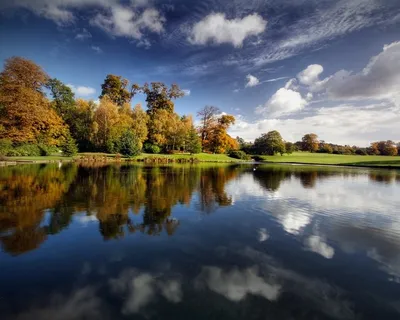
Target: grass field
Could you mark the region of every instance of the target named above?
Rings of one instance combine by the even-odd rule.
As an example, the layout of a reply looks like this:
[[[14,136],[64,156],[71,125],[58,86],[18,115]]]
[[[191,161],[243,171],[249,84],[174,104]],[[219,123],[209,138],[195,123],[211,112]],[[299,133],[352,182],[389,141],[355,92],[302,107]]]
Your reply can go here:
[[[285,154],[282,156],[278,155],[272,156],[261,156],[264,162],[283,163],[292,163],[313,164],[336,165],[366,166],[383,167],[400,167],[400,156],[369,156],[347,155],[324,154],[320,153],[296,152],[290,155]]]

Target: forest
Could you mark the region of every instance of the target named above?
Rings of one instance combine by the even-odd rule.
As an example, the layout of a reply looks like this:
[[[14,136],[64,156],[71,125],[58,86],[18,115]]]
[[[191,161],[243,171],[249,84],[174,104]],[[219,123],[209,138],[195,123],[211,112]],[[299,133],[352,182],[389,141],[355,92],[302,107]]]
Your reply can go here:
[[[294,143],[285,141],[277,130],[260,135],[254,142],[247,142],[239,137],[233,138],[228,133],[229,128],[235,124],[235,116],[222,113],[218,107],[206,106],[197,112],[198,125],[196,126],[192,115],[178,115],[174,109],[174,101],[184,96],[184,91],[175,84],[169,85],[159,82],[141,84],[130,84],[128,80],[118,75],[108,74],[104,80],[98,102],[76,98],[71,88],[56,78],[51,78],[36,62],[20,57],[11,57],[5,61],[4,69],[0,74],[0,156],[46,156],[59,152],[67,156],[72,156],[79,152],[103,152],[133,157],[142,153],[189,153],[194,154],[202,152],[221,154],[225,153],[234,158],[249,160],[251,155],[260,155],[289,154],[295,151],[317,152],[338,154],[377,155],[398,155],[400,151],[400,144],[390,140],[374,142],[367,148],[345,145],[335,145],[318,139],[316,134],[310,133],[303,136],[302,140]],[[144,94],[146,103],[146,110],[139,104],[132,106],[131,101],[139,94]]]

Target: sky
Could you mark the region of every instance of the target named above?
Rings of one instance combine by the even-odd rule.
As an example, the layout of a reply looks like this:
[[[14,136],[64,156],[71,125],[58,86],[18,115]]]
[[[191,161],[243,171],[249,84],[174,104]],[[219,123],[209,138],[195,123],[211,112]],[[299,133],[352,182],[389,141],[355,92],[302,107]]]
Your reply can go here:
[[[180,114],[195,114],[206,105],[218,106],[221,111],[236,116],[236,124],[228,131],[233,137],[239,136],[249,141],[271,130],[279,130],[286,141],[299,141],[304,134],[313,132],[326,142],[363,146],[377,140],[400,140],[400,0],[133,0],[0,0],[0,62],[12,56],[21,56],[35,61],[52,77],[57,78],[72,88],[77,97],[97,100],[101,90],[101,85],[107,74],[119,75],[134,83],[161,81],[167,84],[177,83],[185,92],[185,96],[175,102],[175,110]],[[132,99],[132,105],[139,103],[145,106],[144,97],[140,95]]]

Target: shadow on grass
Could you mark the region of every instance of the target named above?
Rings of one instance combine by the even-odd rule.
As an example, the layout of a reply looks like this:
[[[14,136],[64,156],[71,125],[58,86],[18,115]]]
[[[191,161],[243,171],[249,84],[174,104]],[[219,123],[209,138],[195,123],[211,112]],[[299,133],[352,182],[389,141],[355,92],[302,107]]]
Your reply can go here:
[[[400,158],[399,160],[381,161],[369,161],[355,162],[343,164],[344,165],[357,166],[376,167],[388,167],[393,168],[391,167],[399,168],[400,170]]]

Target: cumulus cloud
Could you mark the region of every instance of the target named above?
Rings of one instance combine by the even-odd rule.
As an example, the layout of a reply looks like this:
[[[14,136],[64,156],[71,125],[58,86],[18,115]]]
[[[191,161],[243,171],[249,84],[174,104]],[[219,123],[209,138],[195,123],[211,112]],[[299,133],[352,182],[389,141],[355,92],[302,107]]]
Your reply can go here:
[[[367,66],[360,73],[354,73],[344,70],[339,71],[332,76],[325,79],[324,88],[330,97],[340,99],[384,99],[396,97],[400,94],[400,42],[395,42],[384,46],[383,51],[376,56],[371,58]]]
[[[228,299],[236,302],[245,299],[248,294],[259,295],[271,301],[277,300],[279,296],[281,287],[277,284],[270,284],[258,274],[258,270],[256,267],[245,269],[246,270],[233,269],[229,271],[225,271],[218,267],[210,266],[212,267],[203,267],[202,271],[196,279],[196,284],[199,289],[204,285],[209,289],[219,294],[224,296]]]
[[[94,88],[85,86],[76,86],[71,84],[67,84],[68,88],[69,86],[73,92],[78,96],[89,96],[95,94],[96,90]]]
[[[83,41],[87,39],[92,38],[92,36],[90,32],[85,28],[83,28],[81,33],[76,34],[75,39]]]
[[[298,79],[301,84],[310,86],[311,85],[318,81],[319,81],[319,75],[323,72],[323,68],[322,66],[317,64],[312,64],[314,65],[309,65],[306,69],[299,73],[297,76]]]
[[[265,104],[264,106],[259,106],[256,110],[257,113],[261,113],[266,115],[272,118],[277,118],[288,115],[301,110],[308,104],[308,101],[303,98],[299,92],[290,89],[284,88],[280,88]]]
[[[246,88],[248,87],[252,87],[257,86],[260,82],[258,78],[250,74],[249,74],[246,76],[247,82],[245,86]]]
[[[192,27],[189,38],[188,37],[189,42],[193,44],[204,45],[210,42],[217,44],[229,43],[236,47],[241,47],[246,38],[263,33],[265,31],[267,23],[261,16],[256,13],[247,16],[243,18],[227,19],[224,13],[212,13],[204,18],[204,19],[198,22]]]

